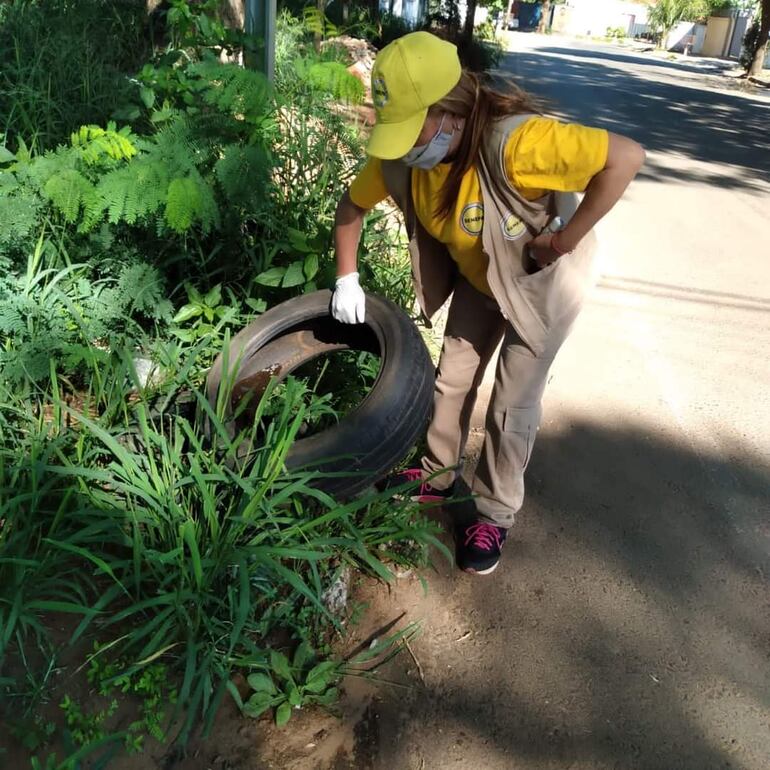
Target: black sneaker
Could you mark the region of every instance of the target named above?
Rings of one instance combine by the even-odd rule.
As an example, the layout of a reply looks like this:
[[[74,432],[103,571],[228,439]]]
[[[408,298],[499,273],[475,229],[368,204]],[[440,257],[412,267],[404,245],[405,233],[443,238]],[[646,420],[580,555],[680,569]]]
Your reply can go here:
[[[482,520],[478,519],[470,523],[457,526],[456,534],[456,559],[458,567],[467,572],[483,575],[490,574],[498,565],[502,548],[507,536],[507,530]]]
[[[447,500],[453,494],[454,484],[445,490],[435,489],[428,481],[423,481],[411,496],[411,500],[422,504],[433,503],[441,503]],[[422,480],[424,473],[421,469],[414,468],[405,470],[388,476],[374,486],[380,491],[384,491],[388,489],[402,487],[409,483],[415,483]]]

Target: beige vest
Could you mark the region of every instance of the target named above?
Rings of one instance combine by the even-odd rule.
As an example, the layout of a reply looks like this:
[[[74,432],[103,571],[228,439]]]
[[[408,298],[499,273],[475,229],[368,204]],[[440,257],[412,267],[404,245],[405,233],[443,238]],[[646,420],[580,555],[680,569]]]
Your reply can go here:
[[[533,115],[513,115],[496,121],[488,130],[481,150],[478,170],[484,210],[482,233],[483,249],[489,258],[488,283],[505,317],[509,320],[525,343],[538,356],[546,350],[553,332],[557,336],[570,325],[579,311],[591,277],[591,264],[596,245],[593,230],[584,238],[576,250],[534,274],[527,274],[526,244],[541,232],[550,219],[559,214],[567,223],[577,209],[577,196],[573,193],[550,192],[535,201],[528,201],[510,184],[504,166],[504,151],[511,132]],[[415,292],[422,311],[429,320],[451,294],[457,275],[457,267],[445,246],[428,234],[415,214],[411,192],[411,169],[399,161],[384,161],[382,165],[384,181],[389,193],[404,214],[409,243]]]

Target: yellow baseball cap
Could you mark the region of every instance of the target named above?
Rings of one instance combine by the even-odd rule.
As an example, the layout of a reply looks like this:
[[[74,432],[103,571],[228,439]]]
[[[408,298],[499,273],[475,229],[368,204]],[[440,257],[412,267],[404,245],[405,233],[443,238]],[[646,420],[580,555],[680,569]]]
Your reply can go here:
[[[377,119],[366,149],[369,155],[384,159],[394,159],[402,157],[413,147],[422,128],[429,106],[439,101],[450,92],[459,81],[462,71],[456,46],[425,31],[417,31],[396,39],[381,50],[376,58],[372,73],[372,95]]]

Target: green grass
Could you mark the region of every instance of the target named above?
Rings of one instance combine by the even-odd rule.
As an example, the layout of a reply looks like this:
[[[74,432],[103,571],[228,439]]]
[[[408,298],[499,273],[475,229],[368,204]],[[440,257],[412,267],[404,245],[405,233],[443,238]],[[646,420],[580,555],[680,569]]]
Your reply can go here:
[[[125,73],[139,69],[132,57],[144,56],[133,20],[103,15],[116,7],[110,0],[22,2],[0,4],[0,143],[14,150],[0,152],[0,212],[7,226],[0,233],[0,698],[4,713],[31,725],[47,702],[64,703],[61,673],[68,654],[86,655],[65,676],[99,665],[104,687],[141,679],[162,665],[178,694],[169,714],[174,736],[184,742],[198,723],[209,727],[236,671],[281,678],[274,662],[310,647],[314,652],[298,680],[309,701],[334,689],[330,678],[322,693],[311,671],[328,660],[342,670],[333,653],[343,625],[324,605],[324,592],[346,568],[388,581],[393,566],[426,566],[433,551],[447,552],[437,539],[438,529],[414,506],[375,493],[344,504],[315,489],[313,472],[287,472],[284,462],[290,445],[309,428],[322,431],[363,398],[377,375],[378,360],[369,354],[341,353],[342,365],[320,364],[270,389],[236,436],[222,418],[227,387],[214,407],[201,393],[207,368],[238,328],[273,304],[329,283],[333,274],[332,227],[336,203],[363,156],[359,135],[330,104],[329,89],[341,96],[344,82],[296,81],[289,44],[275,94],[247,89],[257,110],[245,120],[238,104],[251,80],[217,64],[200,65],[201,51],[166,53],[190,55],[191,67],[171,65],[165,53],[142,68],[145,108],[129,135],[144,154],[115,158],[97,148],[99,136],[116,142],[119,131],[79,130],[82,123],[106,124],[108,114],[124,96]],[[117,170],[161,155],[174,178],[191,174],[192,160],[223,215],[208,228],[190,218],[188,229],[172,230],[160,215],[105,216],[90,229],[77,227],[85,205],[66,184],[76,167],[96,187]],[[367,288],[411,307],[411,285],[403,236],[388,217],[374,214],[367,222],[360,257]],[[48,753],[47,723],[34,729],[39,768],[69,770],[83,757],[114,750],[126,736],[110,733],[108,720],[69,701],[67,758]],[[160,376],[145,388],[139,381],[133,359],[150,358]],[[244,160],[251,158],[266,173],[243,184]],[[304,63],[311,55],[306,33],[293,30]],[[226,106],[219,78],[229,73],[233,86]],[[282,685],[286,702],[295,701],[291,675]],[[51,632],[53,622],[68,629],[64,642]],[[69,145],[46,155],[60,141]]]
[[[429,546],[445,550],[436,538],[437,530],[412,507],[372,495],[343,505],[312,487],[312,472],[288,473],[283,460],[306,416],[302,383],[289,380],[276,404],[269,391],[257,408],[252,426],[232,437],[220,414],[196,391],[193,413],[153,409],[144,401],[92,417],[67,406],[54,391],[49,422],[6,404],[0,410],[5,430],[0,457],[2,525],[0,529],[0,626],[3,630],[0,664],[19,658],[30,641],[49,653],[43,619],[51,612],[72,613],[78,620],[70,641],[94,634],[111,653],[130,663],[122,674],[130,675],[159,660],[180,674],[176,715],[182,719],[181,734],[184,739],[200,718],[209,726],[236,667],[265,666],[271,635],[278,631],[323,650],[342,628],[321,602],[323,592],[343,564],[385,580],[392,579],[390,564],[427,564]],[[118,367],[106,381],[120,381],[127,371]],[[94,392],[89,403],[103,403],[104,398]],[[243,443],[253,447],[244,460]],[[126,396],[131,380],[123,380]]]

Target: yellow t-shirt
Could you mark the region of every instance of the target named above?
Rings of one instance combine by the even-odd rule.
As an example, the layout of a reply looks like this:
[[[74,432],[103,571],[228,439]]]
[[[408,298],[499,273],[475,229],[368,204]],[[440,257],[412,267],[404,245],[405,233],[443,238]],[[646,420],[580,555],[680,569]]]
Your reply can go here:
[[[548,191],[583,191],[594,175],[605,167],[608,150],[608,134],[606,130],[559,122],[550,118],[533,117],[515,129],[509,138],[504,153],[505,166],[510,183],[528,200],[539,198]],[[462,179],[457,201],[450,215],[440,219],[435,216],[442,186],[452,166],[446,162],[428,170],[414,169],[412,175],[412,193],[416,215],[429,234],[446,245],[460,272],[476,289],[492,296],[486,278],[488,259],[483,250],[481,236],[484,215],[480,184],[476,168],[471,168]],[[388,196],[379,159],[370,158],[349,188],[351,200],[362,209],[370,209]]]

